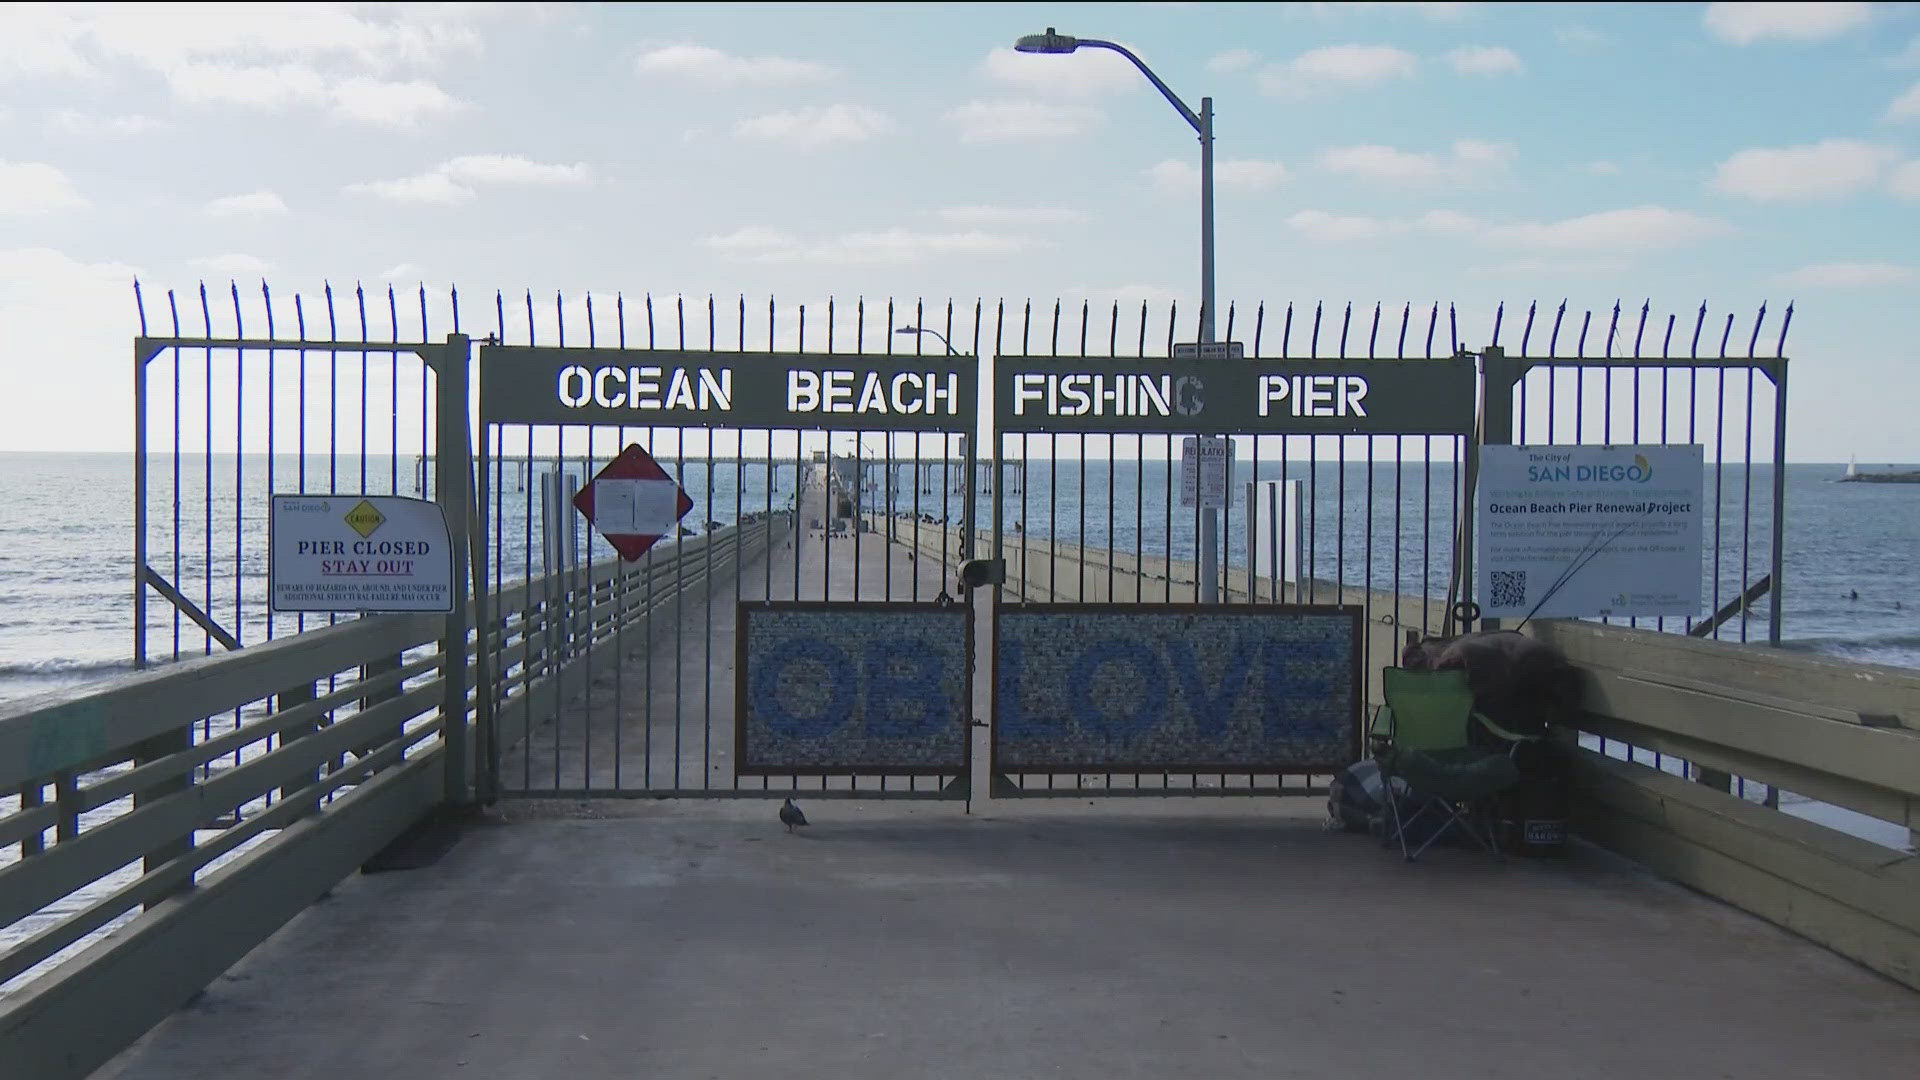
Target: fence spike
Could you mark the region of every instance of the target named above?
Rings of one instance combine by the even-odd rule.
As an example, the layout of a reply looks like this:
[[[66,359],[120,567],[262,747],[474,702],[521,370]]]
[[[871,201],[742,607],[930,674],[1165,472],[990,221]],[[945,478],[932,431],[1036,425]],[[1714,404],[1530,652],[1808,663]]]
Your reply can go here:
[[[1783,320],[1776,348],[1776,356],[1785,356],[1784,345],[1791,322],[1794,310],[1794,302],[1790,301],[1783,315]]]
[[[1495,320],[1490,342],[1490,346],[1497,348],[1499,344],[1499,337],[1502,327],[1504,312],[1504,302],[1500,302],[1497,306]]]
[[[1757,340],[1760,335],[1766,314],[1767,306],[1763,300],[1758,310],[1749,344],[1748,357],[1753,358],[1756,354]]]

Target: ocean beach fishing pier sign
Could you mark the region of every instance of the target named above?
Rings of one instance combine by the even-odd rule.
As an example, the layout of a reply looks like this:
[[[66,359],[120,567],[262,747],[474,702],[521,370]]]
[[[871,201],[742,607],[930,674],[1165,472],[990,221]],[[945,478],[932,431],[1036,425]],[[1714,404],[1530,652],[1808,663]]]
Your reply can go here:
[[[284,494],[271,496],[269,555],[269,605],[276,612],[341,613],[450,613],[453,609],[452,550],[442,508],[429,501],[395,496],[348,494]]]
[[[480,400],[483,423],[502,423],[848,430],[945,431],[971,429],[976,413],[977,362],[972,357],[801,353],[733,353],[698,351],[489,346],[482,347]]]

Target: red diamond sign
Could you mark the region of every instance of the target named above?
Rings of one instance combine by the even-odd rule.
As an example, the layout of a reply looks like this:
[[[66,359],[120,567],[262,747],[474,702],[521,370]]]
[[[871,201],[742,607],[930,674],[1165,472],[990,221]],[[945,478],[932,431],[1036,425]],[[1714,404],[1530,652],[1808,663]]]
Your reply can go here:
[[[663,537],[673,532],[680,521],[693,509],[693,501],[672,477],[638,444],[631,444],[607,465],[574,497],[574,505],[616,550],[624,561],[636,561]]]

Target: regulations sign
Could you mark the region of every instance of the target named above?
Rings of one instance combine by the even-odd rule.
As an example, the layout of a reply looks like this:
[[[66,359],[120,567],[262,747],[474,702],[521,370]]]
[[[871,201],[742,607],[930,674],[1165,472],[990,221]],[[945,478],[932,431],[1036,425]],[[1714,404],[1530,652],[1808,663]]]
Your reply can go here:
[[[1264,360],[999,356],[994,362],[996,425],[1001,431],[1205,434],[1316,433],[1465,434],[1473,429],[1477,375],[1471,357],[1424,360]]]
[[[625,561],[636,561],[662,538],[673,532],[682,518],[694,508],[693,500],[639,444],[630,444],[573,497],[574,505],[609,542]]]
[[[1683,616],[1699,615],[1702,598],[1703,447],[1699,445],[1483,447],[1478,484],[1478,530],[1479,604],[1486,617]]]
[[[1230,465],[1233,453],[1233,440],[1222,437],[1188,437],[1183,440],[1181,464],[1181,506],[1220,509],[1226,507]]]
[[[270,498],[269,605],[275,612],[451,612],[453,608],[451,542],[441,508],[433,502],[396,496],[349,494],[279,494]]]

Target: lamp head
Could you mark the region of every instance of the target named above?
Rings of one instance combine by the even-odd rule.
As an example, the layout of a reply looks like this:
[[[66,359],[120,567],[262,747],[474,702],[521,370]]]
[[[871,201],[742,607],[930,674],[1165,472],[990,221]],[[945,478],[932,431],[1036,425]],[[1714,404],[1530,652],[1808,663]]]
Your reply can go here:
[[[1072,36],[1058,34],[1053,27],[1048,27],[1045,33],[1040,35],[1026,35],[1019,38],[1014,47],[1017,52],[1044,54],[1064,54],[1074,52],[1080,42]]]
[[[901,327],[895,330],[896,335],[908,335],[922,333],[921,328],[909,325]]]

